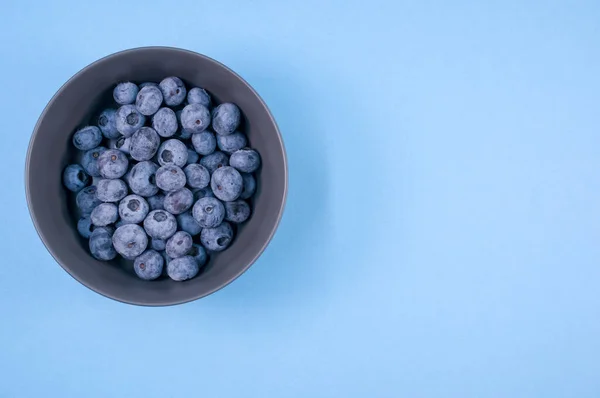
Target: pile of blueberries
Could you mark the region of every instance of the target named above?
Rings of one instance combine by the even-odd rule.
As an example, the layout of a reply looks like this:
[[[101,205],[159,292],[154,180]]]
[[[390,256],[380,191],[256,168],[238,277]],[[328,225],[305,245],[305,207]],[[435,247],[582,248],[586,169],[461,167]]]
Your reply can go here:
[[[175,281],[183,281],[195,277],[207,262],[209,253],[225,250],[233,240],[235,224],[243,223],[250,217],[251,209],[247,202],[254,194],[257,185],[253,174],[260,166],[260,155],[249,147],[246,135],[240,131],[241,113],[234,103],[214,104],[211,95],[199,86],[187,90],[182,80],[176,77],[167,77],[158,84],[150,82],[139,85],[129,82],[119,83],[112,93],[117,106],[103,110],[97,120],[97,124],[84,127],[74,132],[73,145],[82,152],[79,163],[67,165],[63,173],[63,186],[76,194],[76,204],[81,216],[77,224],[78,233],[89,240],[89,249],[94,258],[105,261],[113,260],[118,255],[132,261],[135,272],[141,279],[154,280],[165,274]]]

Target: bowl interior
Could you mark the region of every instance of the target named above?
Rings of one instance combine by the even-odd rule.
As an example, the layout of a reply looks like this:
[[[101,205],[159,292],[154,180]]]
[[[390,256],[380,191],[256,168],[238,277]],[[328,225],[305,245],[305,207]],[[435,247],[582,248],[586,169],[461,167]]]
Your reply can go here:
[[[33,221],[42,240],[55,259],[77,280],[99,293],[119,301],[143,305],[169,305],[193,300],[205,296],[226,285],[246,270],[260,255],[274,234],[282,214],[287,188],[287,169],[284,149],[278,129],[266,106],[253,89],[236,74],[216,61],[196,53],[172,48],[150,47],[125,51],[102,59],[85,68],[67,82],[49,103],[39,120],[32,137],[27,158],[26,171],[27,198]],[[78,152],[71,144],[72,133],[79,127],[95,123],[96,116],[106,105],[112,103],[112,88],[120,81],[132,81],[138,83],[161,80],[168,76],[177,76],[183,79],[188,87],[196,86],[206,88],[218,102],[234,102],[239,106],[244,116],[243,129],[249,140],[249,145],[261,153],[262,167],[257,173],[257,191],[252,204],[253,214],[249,221],[239,227],[234,241],[227,250],[212,255],[204,272],[194,279],[184,282],[175,282],[168,279],[145,281],[139,279],[118,260],[106,263],[95,260],[88,252],[87,241],[79,236],[76,230],[77,213],[70,194],[62,187],[61,171],[76,158]]]

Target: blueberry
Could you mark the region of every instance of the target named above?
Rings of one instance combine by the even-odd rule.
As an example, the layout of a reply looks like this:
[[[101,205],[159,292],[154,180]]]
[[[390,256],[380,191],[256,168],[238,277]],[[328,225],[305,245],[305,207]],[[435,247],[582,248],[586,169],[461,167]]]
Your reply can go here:
[[[83,155],[81,159],[81,166],[83,167],[87,174],[93,177],[99,177],[100,175],[98,165],[98,161],[99,157],[107,148],[100,146],[93,149],[86,151]]]
[[[123,221],[130,223],[141,223],[145,219],[147,215],[150,210],[147,201],[139,195],[128,195],[120,201],[118,210],[120,216]]]
[[[231,242],[233,238],[233,230],[230,224],[226,220],[218,226],[214,228],[204,228],[201,233],[200,238],[202,245],[207,249],[211,251],[221,251],[227,248]]]
[[[90,186],[83,189],[77,193],[76,198],[76,204],[82,215],[89,215],[97,205],[98,206],[102,202],[97,198],[96,193],[96,186]]]
[[[161,144],[158,150],[158,160],[160,165],[164,166],[170,164],[180,167],[182,167],[186,165],[188,154],[187,148],[184,143],[176,139],[169,139]]]
[[[233,223],[242,223],[246,221],[250,216],[251,210],[249,205],[245,201],[241,200],[235,200],[237,201],[227,202],[224,204],[225,208],[225,220],[229,221]]]
[[[229,135],[217,135],[217,143],[220,150],[226,153],[230,154],[240,149],[244,148],[247,144],[247,140],[246,135],[238,131],[237,131]]]
[[[132,104],[135,100],[138,93],[138,87],[134,83],[128,82],[124,82],[118,84],[113,91],[113,97],[115,101],[119,104],[123,105],[128,104]]]
[[[176,281],[184,281],[192,278],[197,275],[199,271],[199,267],[196,261],[193,257],[189,256],[185,256],[170,260],[167,267],[168,276],[172,279]]]
[[[180,189],[184,187],[186,183],[186,177],[184,172],[179,167],[172,165],[166,165],[159,168],[156,172],[156,183],[159,188],[165,191],[175,191]]]
[[[90,236],[89,242],[89,246],[92,256],[98,260],[104,261],[108,261],[114,259],[117,254],[113,245],[112,240],[112,234],[111,229],[104,227],[98,227],[93,230]]]
[[[177,221],[179,226],[179,229],[188,233],[192,236],[198,235],[202,228],[193,217],[191,211],[186,211],[176,216]]]
[[[151,211],[154,210],[160,210],[164,209],[164,200],[165,196],[161,193],[157,193],[156,195],[146,198],[149,205]]]
[[[229,164],[233,167],[242,172],[249,173],[256,171],[259,167],[261,162],[259,154],[253,149],[246,148],[237,151],[232,154],[229,160]]]
[[[138,277],[144,280],[153,280],[159,277],[163,273],[164,259],[158,252],[154,250],[148,250],[134,259],[134,270]]]
[[[199,159],[199,155],[198,154],[195,150],[188,148],[188,156],[186,164],[188,165],[197,163]]]
[[[211,119],[210,112],[207,107],[200,104],[190,104],[185,106],[181,114],[181,124],[184,129],[192,133],[199,133],[205,130],[210,124]]]
[[[146,86],[139,91],[136,98],[135,105],[137,109],[142,115],[149,116],[157,112],[161,105],[163,101],[163,97],[160,89],[156,87],[152,86]]]
[[[199,154],[204,156],[212,154],[215,150],[217,145],[216,139],[214,133],[208,131],[204,131],[200,133],[193,134],[191,138],[195,151]]]
[[[201,158],[199,163],[208,169],[211,174],[216,170],[221,167],[228,166],[229,164],[229,158],[224,152],[216,151],[209,155],[205,156]]]
[[[126,196],[128,191],[127,186],[123,180],[117,179],[102,179],[98,181],[96,186],[97,190],[96,191],[97,198],[103,202],[117,202]]]
[[[81,166],[77,164],[73,164],[66,167],[63,173],[63,183],[68,190],[75,192],[79,191],[85,187],[91,182],[90,178]]]
[[[178,231],[167,241],[165,250],[168,256],[173,259],[186,255],[192,247],[192,237],[187,232],[183,231]]]
[[[166,246],[166,241],[161,239],[150,238],[150,247],[155,250],[160,251],[165,250]]]
[[[160,136],[165,137],[170,137],[174,135],[177,131],[178,127],[178,121],[175,112],[169,108],[163,107],[157,111],[152,120],[152,126]]]
[[[169,106],[175,106],[180,105],[184,101],[186,97],[187,91],[183,82],[180,78],[176,77],[167,77],[160,82],[159,85],[161,91],[165,102]]]
[[[78,221],[77,225],[77,229],[80,235],[86,239],[90,237],[95,227],[94,227],[89,216],[84,216],[86,217],[81,217]]]
[[[203,228],[213,228],[219,225],[224,220],[225,214],[225,209],[223,204],[218,199],[209,197],[205,197],[198,200],[194,205],[192,210],[192,214],[197,223]]]
[[[146,197],[154,196],[158,193],[159,189],[156,183],[156,174],[158,167],[156,164],[150,161],[146,161],[135,164],[131,170],[127,179],[132,192],[138,195]]]
[[[218,169],[212,174],[211,181],[211,189],[217,198],[224,201],[232,201],[237,199],[240,195],[243,189],[243,181],[239,172],[231,166],[226,166]]]
[[[153,82],[144,82],[139,85],[140,90],[141,89],[145,87],[150,86],[158,88],[160,86],[157,83]]]
[[[241,172],[240,175],[242,176],[243,184],[243,190],[241,194],[240,195],[240,199],[248,199],[253,196],[256,190],[256,181],[253,175],[248,173],[245,173]]]
[[[180,129],[175,135],[174,137],[179,140],[188,140],[193,134],[189,131],[184,129]]]
[[[142,127],[131,136],[131,145],[130,154],[133,159],[139,161],[146,161],[151,159],[156,153],[160,144],[160,138],[156,131],[149,127]]]
[[[138,111],[134,105],[123,105],[117,110],[116,115],[116,126],[118,130],[122,135],[126,137],[130,137],[133,133],[143,126],[145,122],[145,116]]]
[[[206,264],[208,257],[207,253],[204,247],[199,244],[195,243],[192,246],[192,247],[188,253],[189,256],[193,257],[196,261],[200,269],[203,265],[205,265]]]
[[[241,115],[239,108],[233,103],[224,103],[214,108],[212,115],[212,125],[215,132],[221,135],[227,135],[233,133],[238,127],[240,125]]]
[[[174,216],[166,211],[162,210],[155,210],[150,212],[144,221],[144,228],[149,236],[153,238],[165,240],[171,237],[177,231],[177,222]]]
[[[124,225],[129,224],[133,224],[130,222],[126,221],[122,219],[120,219],[113,225],[117,228],[118,228]]]
[[[111,203],[101,203],[93,210],[90,216],[92,223],[96,226],[106,226],[113,223],[117,220],[118,216],[118,212],[116,204]]]
[[[74,135],[72,140],[75,147],[80,150],[85,151],[92,149],[100,145],[102,138],[102,134],[99,128],[95,126],[86,126],[76,131]]]
[[[130,154],[131,144],[131,137],[129,137],[119,136],[121,137],[110,141],[109,144],[109,148],[112,149],[117,149],[126,154]]]
[[[211,96],[207,91],[202,88],[195,87],[188,91],[187,99],[189,104],[200,104],[210,109],[211,103]]]
[[[199,164],[190,164],[184,168],[184,172],[186,176],[188,186],[195,188],[204,188],[208,186],[210,182],[210,174],[207,168]]]
[[[119,150],[113,149],[108,149],[101,153],[98,158],[98,167],[100,175],[104,178],[113,179],[122,177],[127,172],[129,163],[126,155]]]
[[[120,135],[116,125],[116,110],[111,108],[103,110],[98,118],[97,123],[103,135],[108,139],[117,139]]]
[[[194,194],[194,200],[196,201],[199,199],[206,197],[215,197],[214,193],[213,192],[209,185],[208,187],[200,189],[195,189],[191,192]]]
[[[113,245],[116,251],[126,259],[131,260],[138,256],[146,250],[148,242],[148,237],[143,228],[136,224],[126,224],[116,229],[112,237]]]
[[[168,192],[165,196],[163,206],[164,204],[164,209],[174,215],[180,214],[189,209],[190,209],[194,202],[194,198],[192,193],[188,188],[183,188],[176,191]]]

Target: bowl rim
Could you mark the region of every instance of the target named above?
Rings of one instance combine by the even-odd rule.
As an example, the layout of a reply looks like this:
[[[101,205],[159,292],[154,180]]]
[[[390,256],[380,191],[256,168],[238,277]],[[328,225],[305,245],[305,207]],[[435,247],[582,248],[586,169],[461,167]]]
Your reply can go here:
[[[45,106],[34,127],[30,139],[25,160],[25,189],[28,211],[36,232],[46,249],[57,263],[75,280],[89,289],[103,296],[119,302],[138,306],[153,307],[171,306],[188,303],[210,295],[226,287],[248,270],[258,259],[272,240],[280,224],[287,203],[289,171],[286,150],[280,130],[271,111],[263,99],[253,87],[237,73],[219,61],[200,53],[182,48],[167,46],[144,46],[127,49],[109,54],[87,65],[73,75],[58,89]],[[251,260],[230,278],[220,285],[206,291],[182,300],[174,300],[157,303],[149,303],[137,300],[127,300],[104,291],[101,287],[89,285],[76,276],[68,265],[62,263],[48,243],[44,234],[38,225],[37,216],[34,211],[29,184],[31,154],[33,146],[39,132],[40,126],[49,109],[60,96],[73,82],[78,77],[90,69],[114,57],[125,54],[153,50],[163,50],[191,54],[228,71],[236,77],[254,94],[266,111],[275,129],[277,138],[282,151],[284,175],[283,198],[279,207],[276,221],[263,245]]]

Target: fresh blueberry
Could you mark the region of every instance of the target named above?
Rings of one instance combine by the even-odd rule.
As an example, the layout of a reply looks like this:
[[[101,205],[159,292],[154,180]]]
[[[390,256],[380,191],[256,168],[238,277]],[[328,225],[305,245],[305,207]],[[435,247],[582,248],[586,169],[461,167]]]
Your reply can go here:
[[[191,211],[186,211],[176,216],[177,221],[179,226],[179,229],[188,233],[192,236],[198,235],[202,228],[193,217]]]
[[[156,195],[159,190],[158,186],[156,184],[156,174],[158,167],[156,164],[150,161],[146,161],[135,164],[132,168],[127,179],[132,192],[143,197],[148,197]]]
[[[126,155],[122,151],[114,149],[108,149],[101,153],[98,158],[98,167],[100,175],[104,178],[113,179],[122,177],[128,170],[129,162]]]
[[[165,250],[166,246],[166,241],[161,239],[150,238],[150,247],[155,250],[160,251]]]
[[[191,235],[184,231],[177,231],[172,237],[168,239],[165,250],[168,256],[173,259],[186,255],[192,247],[192,239]]]
[[[126,137],[130,137],[133,133],[143,126],[145,122],[145,116],[138,111],[134,105],[123,105],[117,110],[116,115],[116,125],[118,130],[122,135]]]
[[[120,135],[116,125],[116,110],[111,108],[103,110],[98,118],[97,123],[103,135],[108,139],[117,139]]]
[[[78,221],[77,225],[77,229],[80,235],[86,239],[90,237],[95,227],[94,227],[89,216],[84,216],[86,217],[81,217]]]
[[[165,196],[161,193],[157,193],[156,195],[146,198],[149,205],[151,211],[154,210],[160,210],[164,209],[164,200]]]
[[[223,201],[232,201],[237,199],[240,195],[243,189],[243,180],[239,172],[231,166],[226,166],[218,169],[212,174],[211,181],[211,189],[217,198]]]
[[[210,112],[206,106],[199,104],[190,104],[185,106],[181,114],[181,124],[184,129],[192,133],[199,133],[205,130],[210,124],[211,119]]]
[[[161,105],[163,101],[163,97],[160,89],[156,87],[152,86],[146,86],[139,91],[136,98],[135,105],[138,111],[143,115],[148,116],[152,115],[157,112]]]
[[[123,180],[117,179],[102,179],[97,182],[96,188],[96,192],[97,198],[103,202],[117,202],[126,196],[128,191],[127,186]]]
[[[180,214],[189,209],[190,209],[194,202],[194,198],[192,192],[186,188],[182,188],[176,191],[168,192],[165,196],[163,206],[164,204],[164,209],[174,215]]]
[[[124,82],[118,84],[113,91],[113,97],[115,101],[119,104],[123,105],[128,104],[132,104],[135,100],[138,93],[138,87],[134,83],[128,82]]]
[[[167,267],[166,266],[171,260],[171,258],[167,255],[165,251],[164,250],[160,252],[160,253],[163,258],[165,263],[165,267],[163,269],[163,274],[166,275],[167,275],[166,270]]]
[[[201,233],[200,240],[203,246],[207,249],[211,251],[221,251],[227,248],[233,239],[233,230],[230,224],[226,220],[218,226],[214,228],[204,228]]]
[[[193,257],[196,261],[200,269],[203,265],[205,265],[206,264],[208,257],[207,253],[204,247],[199,244],[193,243],[192,247],[188,253],[189,256]]]
[[[117,228],[118,228],[124,225],[129,224],[133,224],[130,222],[126,221],[122,219],[120,219],[113,225]]]
[[[170,260],[167,267],[168,276],[172,279],[176,281],[184,281],[192,278],[197,275],[199,271],[199,267],[196,261],[193,257],[189,256],[185,256]]]
[[[134,259],[134,271],[141,279],[146,280],[153,280],[159,277],[163,273],[164,259],[158,252],[154,250],[148,250]]]
[[[114,259],[117,254],[113,245],[112,240],[112,234],[111,229],[104,227],[96,227],[93,231],[90,236],[89,242],[89,246],[92,256],[98,260],[104,261],[108,261]]]
[[[120,138],[114,139],[109,141],[109,148],[112,149],[117,149],[121,151],[126,154],[130,154],[131,144],[131,137],[128,137],[120,136]]]
[[[73,192],[77,192],[87,186],[92,181],[88,175],[80,165],[76,164],[73,164],[66,167],[63,173],[63,183],[67,189]]]
[[[211,188],[210,189],[210,186],[200,189],[195,189],[192,191],[194,195],[194,200],[196,201],[199,199],[206,197],[215,197],[214,193],[213,193]]]
[[[253,149],[246,148],[237,151],[232,154],[229,160],[229,164],[241,172],[250,173],[254,172],[259,168],[261,163],[259,154]]]
[[[106,151],[105,147],[100,146],[93,149],[86,151],[83,155],[81,160],[81,164],[84,169],[90,176],[95,177],[99,177],[100,175],[99,166],[98,162],[100,155]]]
[[[92,149],[100,145],[103,136],[99,128],[95,126],[86,126],[76,131],[73,137],[73,143],[76,148],[80,150],[85,151]]]
[[[243,184],[243,190],[241,194],[240,195],[240,199],[248,199],[253,196],[256,190],[256,181],[253,175],[248,173],[245,173],[241,172],[240,175],[242,176]]]
[[[184,141],[189,139],[193,134],[187,130],[183,129],[180,129],[174,136],[177,140]]]
[[[145,87],[150,86],[158,88],[160,86],[157,83],[153,82],[144,82],[139,85],[140,90],[141,89]]]
[[[224,152],[216,151],[209,155],[205,156],[201,158],[199,163],[208,169],[211,174],[216,170],[221,167],[228,166],[229,164],[229,158]]]
[[[239,108],[234,103],[224,103],[214,108],[212,115],[212,125],[214,130],[217,134],[224,135],[232,134],[238,127],[240,125],[241,115]]]
[[[160,144],[160,138],[156,131],[149,127],[142,127],[131,136],[131,145],[130,154],[133,159],[139,161],[146,161],[151,159],[156,153]]]
[[[183,82],[180,78],[176,77],[168,77],[164,79],[159,83],[160,89],[165,102],[169,106],[175,106],[180,105],[184,101],[186,97],[187,91]]]
[[[76,198],[76,204],[82,215],[88,215],[102,202],[97,198],[96,193],[96,186],[90,186],[83,189],[77,193]]]
[[[176,115],[174,111],[166,107],[164,107],[159,109],[152,119],[152,126],[160,136],[165,137],[170,137],[174,135],[177,131],[178,127],[178,123]]]
[[[156,183],[159,188],[165,191],[176,191],[184,187],[186,183],[186,177],[184,172],[179,167],[172,165],[166,165],[159,168],[156,172]]]
[[[148,242],[148,237],[143,228],[136,224],[126,224],[116,229],[112,237],[113,245],[116,251],[126,259],[131,260],[138,256],[146,250]]]
[[[118,212],[116,204],[111,203],[101,203],[93,210],[90,216],[92,223],[96,226],[106,226],[113,223],[117,220],[118,216]]]
[[[155,210],[150,212],[144,221],[144,228],[149,236],[153,238],[165,240],[171,237],[177,231],[177,222],[174,216],[166,211],[162,210]]]
[[[194,163],[194,164],[187,165],[184,169],[184,172],[186,176],[188,186],[195,188],[204,188],[208,186],[210,182],[210,174],[207,168],[199,164]]]
[[[181,167],[185,166],[187,162],[188,154],[187,148],[184,143],[176,139],[169,139],[161,144],[158,150],[158,162],[163,166],[171,164],[176,166]]]
[[[188,156],[186,164],[188,165],[197,163],[199,159],[199,155],[198,154],[195,150],[188,148]]]
[[[228,135],[217,135],[217,144],[220,150],[226,153],[230,154],[245,147],[247,144],[247,139],[246,135],[238,131]]]
[[[202,88],[195,87],[188,91],[187,99],[189,104],[200,104],[210,109],[211,103],[211,96],[207,91]]]
[[[241,200],[235,200],[237,201],[227,202],[224,204],[225,208],[225,220],[229,221],[233,223],[242,223],[246,221],[250,216],[251,210],[249,205],[245,201]]]
[[[216,139],[214,133],[208,131],[204,131],[200,133],[193,134],[191,138],[193,147],[198,154],[206,156],[211,154],[215,151],[217,144]]]
[[[145,199],[138,195],[128,195],[120,201],[118,210],[120,215],[121,219],[129,223],[141,223],[146,217],[149,211],[149,205]]]
[[[203,228],[213,228],[219,225],[224,220],[225,214],[225,209],[223,204],[218,199],[209,197],[205,197],[198,200],[194,205],[192,210],[192,214],[197,223]]]

